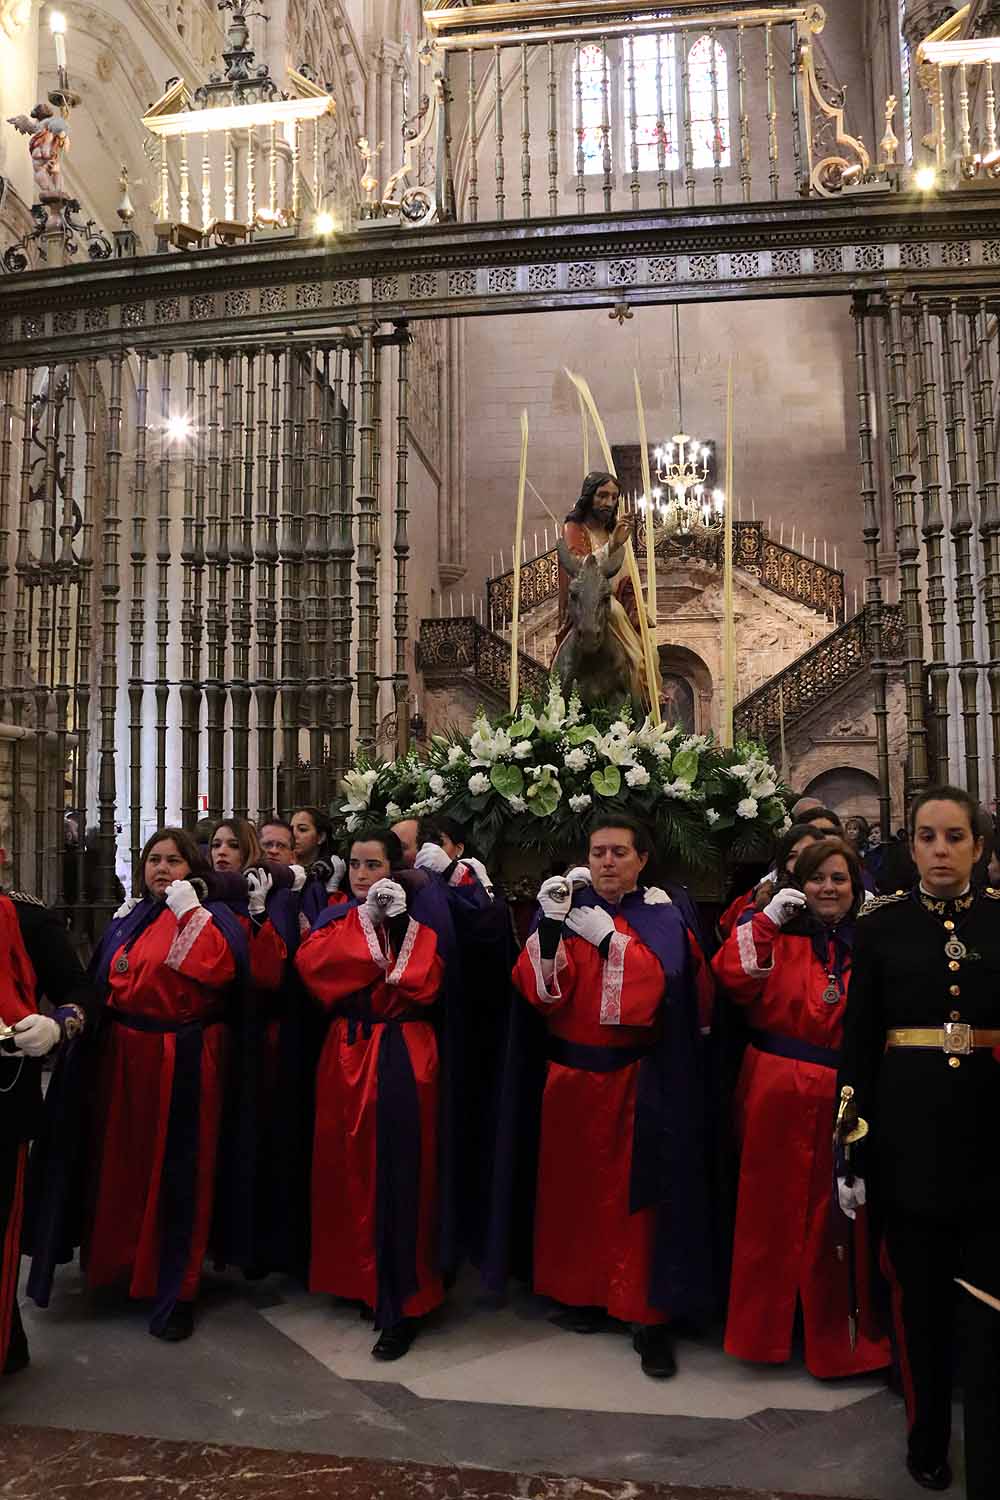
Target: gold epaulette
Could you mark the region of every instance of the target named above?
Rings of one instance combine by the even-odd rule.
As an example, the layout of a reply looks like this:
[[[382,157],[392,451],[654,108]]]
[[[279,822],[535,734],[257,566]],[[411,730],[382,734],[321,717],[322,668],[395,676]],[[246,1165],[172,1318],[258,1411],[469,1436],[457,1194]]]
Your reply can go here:
[[[13,890],[3,892],[12,900],[36,905],[45,908],[45,903],[40,899],[35,896],[21,891]]]
[[[876,910],[886,905],[893,904],[906,899],[909,893],[904,890],[897,890],[896,892],[869,897],[858,913],[859,917],[870,915]]]
[[[986,887],[983,892],[983,893],[987,898],[1000,901],[1000,889],[990,887]]]

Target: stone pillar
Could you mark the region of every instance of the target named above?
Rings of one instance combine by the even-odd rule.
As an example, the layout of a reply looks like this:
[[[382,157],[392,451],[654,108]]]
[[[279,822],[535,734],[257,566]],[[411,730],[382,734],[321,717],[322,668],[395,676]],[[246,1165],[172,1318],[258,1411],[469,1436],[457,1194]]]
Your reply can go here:
[[[40,7],[35,0],[0,0],[0,76],[5,80],[3,116],[28,113],[38,101],[38,60]],[[4,245],[22,233],[27,225],[27,212],[36,196],[28,149],[28,138],[4,122],[0,131],[0,175],[8,182],[8,202],[4,205],[0,227]],[[21,202],[11,201],[14,193]]]

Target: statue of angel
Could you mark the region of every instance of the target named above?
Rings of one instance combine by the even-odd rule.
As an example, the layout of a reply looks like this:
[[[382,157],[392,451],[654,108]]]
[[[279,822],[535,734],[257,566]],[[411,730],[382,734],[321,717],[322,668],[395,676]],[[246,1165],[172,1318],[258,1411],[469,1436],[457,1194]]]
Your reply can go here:
[[[29,114],[8,117],[8,121],[20,132],[29,136],[28,146],[35,182],[41,194],[57,194],[62,191],[60,160],[61,154],[69,145],[68,120],[49,103],[39,102]]]

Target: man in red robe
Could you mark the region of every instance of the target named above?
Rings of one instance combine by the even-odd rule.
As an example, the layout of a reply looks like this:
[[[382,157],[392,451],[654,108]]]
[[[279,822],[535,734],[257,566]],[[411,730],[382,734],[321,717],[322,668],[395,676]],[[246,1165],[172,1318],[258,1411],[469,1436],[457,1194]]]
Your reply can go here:
[[[11,1031],[0,1040],[0,1320],[0,1370],[14,1374],[29,1363],[28,1347],[16,1300],[28,1143],[37,1132],[42,1107],[41,1060],[64,1040],[80,1034],[93,1004],[93,991],[72,948],[64,926],[35,898],[19,892],[0,894],[0,1022]],[[41,1013],[38,1002],[44,994],[55,1015]]]
[[[544,882],[539,893],[540,919],[514,969],[514,984],[546,1022],[548,1062],[541,1108],[534,1237],[533,1289],[566,1305],[558,1321],[576,1332],[590,1332],[602,1327],[608,1314],[635,1326],[634,1343],[646,1374],[663,1379],[677,1372],[668,1318],[704,1310],[707,1299],[707,1239],[701,1184],[697,1083],[700,1043],[692,957],[684,919],[665,891],[638,884],[650,853],[647,833],[624,815],[608,815],[592,825],[587,867]]]

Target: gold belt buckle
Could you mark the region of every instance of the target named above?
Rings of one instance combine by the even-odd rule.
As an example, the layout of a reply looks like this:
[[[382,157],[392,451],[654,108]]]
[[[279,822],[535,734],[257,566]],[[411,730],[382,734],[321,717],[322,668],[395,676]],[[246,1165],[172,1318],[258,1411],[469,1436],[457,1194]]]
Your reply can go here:
[[[949,1022],[944,1024],[944,1035],[943,1052],[948,1055],[970,1055],[973,1049],[973,1030],[970,1024],[958,1022]]]

